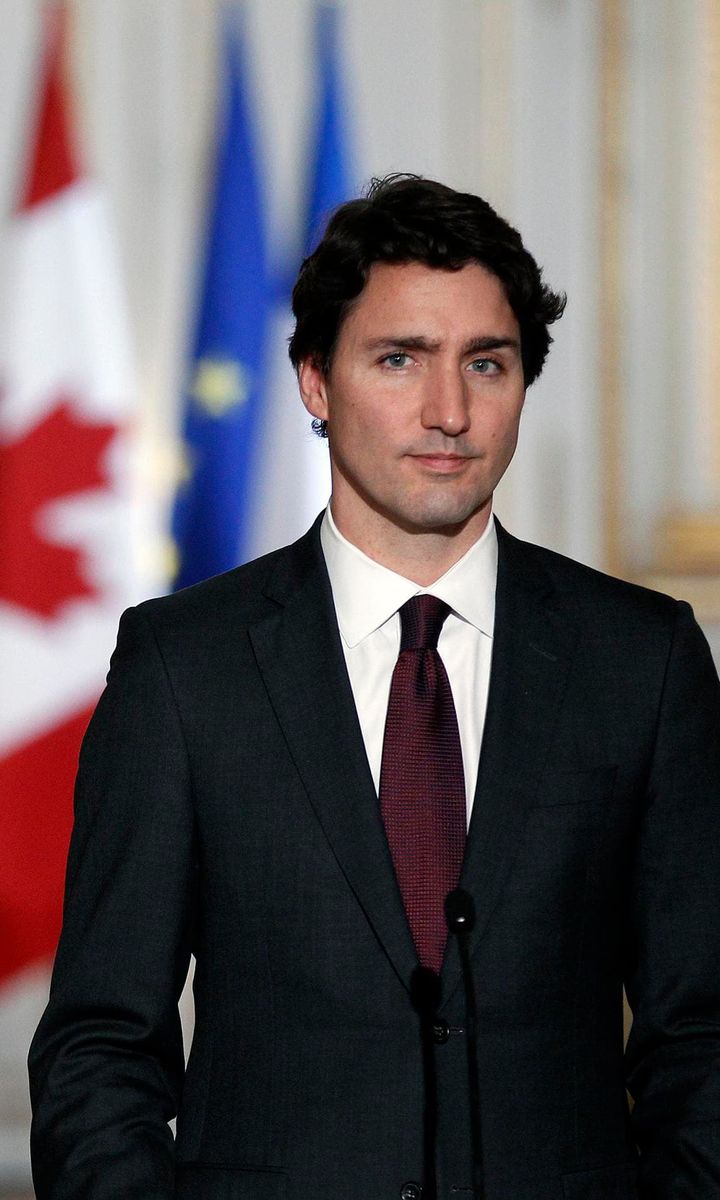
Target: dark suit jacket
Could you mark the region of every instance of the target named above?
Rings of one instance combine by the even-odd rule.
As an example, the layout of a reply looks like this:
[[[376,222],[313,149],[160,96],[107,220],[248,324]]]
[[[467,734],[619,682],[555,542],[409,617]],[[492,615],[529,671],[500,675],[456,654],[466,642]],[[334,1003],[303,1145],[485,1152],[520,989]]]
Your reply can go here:
[[[437,1016],[448,1028],[426,1056],[410,994],[416,959],[394,875],[347,676],[316,526],[297,544],[179,594],[144,604],[124,616],[108,683],[82,749],[62,936],[49,1006],[31,1050],[34,1173],[39,1200],[165,1200],[174,1195],[195,1200],[398,1200],[427,1168],[428,1110],[436,1123],[438,1194],[444,1200],[471,1195],[464,1001],[457,947],[447,953]],[[716,1200],[720,1192],[720,845],[718,683],[706,643],[686,605],[604,576],[500,532],[496,627],[487,720],[462,882],[477,904],[472,956],[479,1011],[479,1077],[487,1200]],[[192,950],[196,954],[196,1031],[186,1075],[176,1006]],[[623,1066],[622,982],[636,1017]],[[178,1111],[176,1148],[166,1123]],[[626,1080],[636,1102],[628,1114]]]

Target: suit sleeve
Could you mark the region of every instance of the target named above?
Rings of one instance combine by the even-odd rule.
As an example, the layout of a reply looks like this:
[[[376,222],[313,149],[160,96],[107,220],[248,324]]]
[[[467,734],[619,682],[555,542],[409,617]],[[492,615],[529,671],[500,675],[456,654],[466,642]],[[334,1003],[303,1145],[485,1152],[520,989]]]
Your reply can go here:
[[[176,1114],[185,1066],[177,1002],[188,970],[194,870],[193,823],[187,755],[172,692],[152,630],[142,610],[130,610],[122,619],[107,684],[83,742],[75,798],[75,822],[68,862],[63,929],[56,959],[49,1003],[30,1050],[33,1176],[38,1200],[117,1200],[164,1200],[174,1195],[174,1145],[168,1121]]]
[[[628,1088],[634,1100],[632,1120],[641,1155],[640,1194],[643,1200],[707,1200],[720,1196],[720,688],[708,646],[687,605],[680,603],[665,678],[649,787],[640,830],[632,907],[632,946],[626,988],[634,1019],[626,1055]]]

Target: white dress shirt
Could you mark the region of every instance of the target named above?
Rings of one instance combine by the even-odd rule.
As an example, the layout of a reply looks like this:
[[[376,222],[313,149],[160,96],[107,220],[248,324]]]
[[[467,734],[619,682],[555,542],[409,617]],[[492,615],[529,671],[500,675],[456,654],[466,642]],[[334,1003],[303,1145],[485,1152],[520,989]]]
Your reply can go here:
[[[426,589],[370,559],[339,532],[328,505],[321,525],[321,543],[328,570],[345,658],[366,751],[375,786],[378,792],[383,742],[391,679],[400,648],[400,607],[414,595],[429,593],[446,602],[451,610],[442,627],[438,649],[448,674],[456,711],[463,756],[468,822],[470,817],[476,783],[489,686],[494,621],[497,568],[497,537],[492,517],[480,538],[452,568]]]

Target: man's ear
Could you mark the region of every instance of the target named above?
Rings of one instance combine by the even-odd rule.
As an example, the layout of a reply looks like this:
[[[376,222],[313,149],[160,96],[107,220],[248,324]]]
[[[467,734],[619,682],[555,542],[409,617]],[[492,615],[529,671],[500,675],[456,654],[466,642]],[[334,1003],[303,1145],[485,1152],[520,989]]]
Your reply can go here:
[[[327,382],[325,373],[313,359],[305,359],[300,363],[298,371],[298,379],[300,392],[303,403],[309,413],[317,419],[328,420]]]

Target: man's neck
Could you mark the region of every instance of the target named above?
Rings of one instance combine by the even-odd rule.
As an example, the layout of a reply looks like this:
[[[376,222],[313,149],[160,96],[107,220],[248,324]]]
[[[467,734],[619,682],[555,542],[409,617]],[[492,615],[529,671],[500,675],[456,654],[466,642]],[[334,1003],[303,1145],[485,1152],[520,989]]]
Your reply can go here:
[[[411,532],[387,522],[369,522],[361,524],[349,522],[331,501],[331,512],[336,527],[345,539],[376,562],[422,587],[429,587],[451,569],[481,537],[487,527],[491,514],[491,501],[479,512],[461,526]]]

